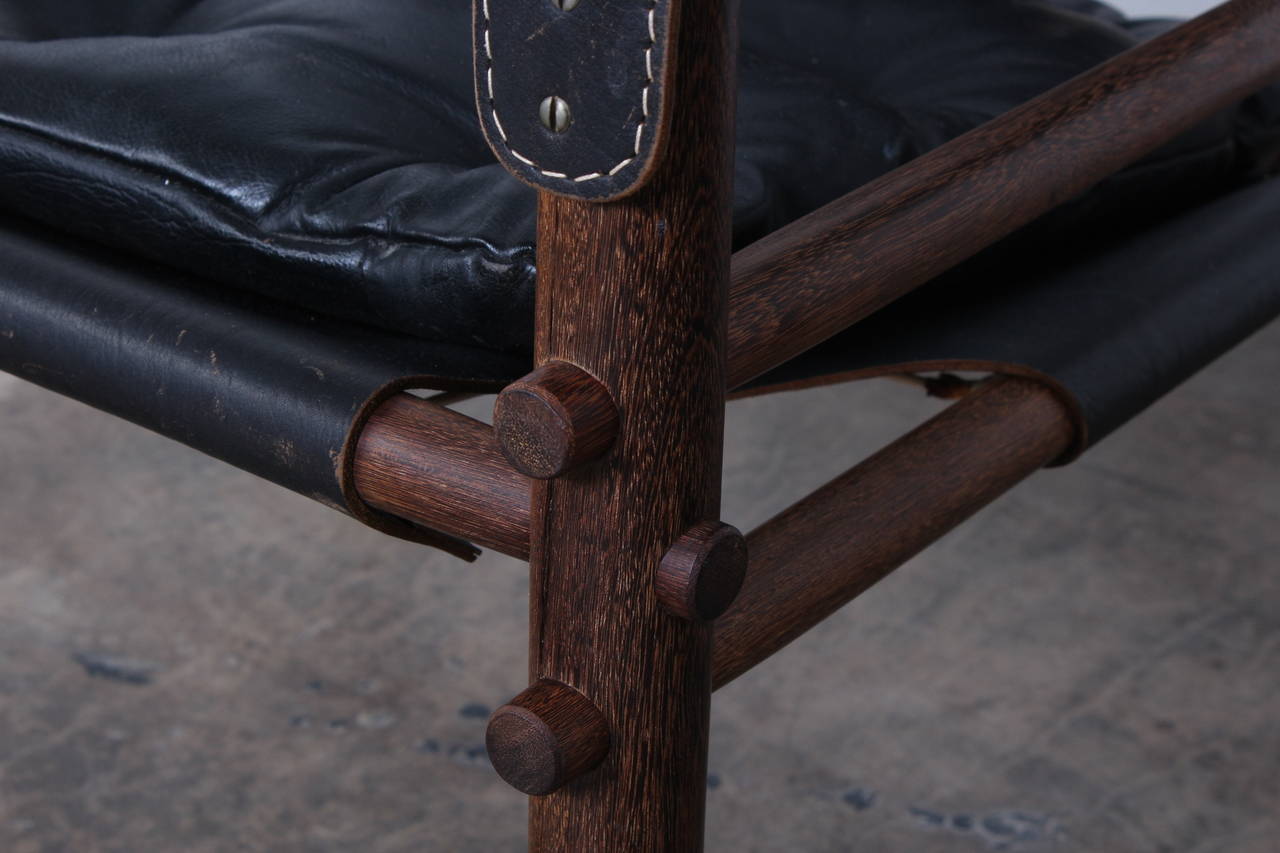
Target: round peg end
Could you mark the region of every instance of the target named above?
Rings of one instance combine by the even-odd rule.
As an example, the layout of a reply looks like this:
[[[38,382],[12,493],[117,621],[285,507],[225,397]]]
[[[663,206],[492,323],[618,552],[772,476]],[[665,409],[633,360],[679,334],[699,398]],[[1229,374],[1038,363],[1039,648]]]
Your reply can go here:
[[[717,521],[699,523],[687,532],[674,544],[661,561],[656,578],[656,589],[660,602],[675,615],[691,620],[708,622],[713,621],[729,609],[741,588],[747,571],[748,557],[745,537],[735,527]]]
[[[608,752],[610,738],[607,724],[597,707],[574,689],[557,681],[541,680],[495,712],[490,718],[486,735],[486,748],[492,764],[501,778],[513,787],[530,796],[542,796],[552,793],[598,765]]]
[[[587,372],[572,364],[552,361],[507,387],[499,396],[494,408],[494,428],[503,453],[516,469],[533,479],[553,479],[603,455],[614,443],[619,427],[618,412],[608,389]]]

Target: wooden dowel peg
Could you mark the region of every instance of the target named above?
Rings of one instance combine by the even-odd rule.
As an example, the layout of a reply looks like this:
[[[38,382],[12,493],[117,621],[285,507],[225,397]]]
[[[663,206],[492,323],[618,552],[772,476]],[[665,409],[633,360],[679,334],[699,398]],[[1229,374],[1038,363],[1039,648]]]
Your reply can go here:
[[[551,361],[509,386],[499,395],[494,412],[494,426],[501,448],[513,467],[534,479],[552,479],[599,457],[609,450],[617,436],[619,421],[617,409],[609,391],[593,376],[575,365],[561,361]]]
[[[486,737],[486,746],[491,762],[501,778],[517,790],[532,796],[543,796],[553,792],[599,765],[608,753],[611,736],[607,723],[596,705],[571,687],[553,680],[542,679],[494,712],[489,721]]]
[[[746,575],[748,560],[746,538],[735,528],[720,521],[708,521],[696,525],[678,539],[661,561],[655,580],[656,593],[663,606],[677,616],[696,621],[711,622],[728,610],[742,586]]]

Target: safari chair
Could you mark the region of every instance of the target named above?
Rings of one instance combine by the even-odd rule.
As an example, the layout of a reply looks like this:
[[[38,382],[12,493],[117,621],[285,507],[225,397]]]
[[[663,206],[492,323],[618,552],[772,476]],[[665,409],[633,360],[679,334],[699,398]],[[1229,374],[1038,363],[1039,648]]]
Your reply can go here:
[[[1191,22],[1133,21],[1091,0],[787,0],[548,0],[149,0],[0,0],[0,369],[139,424],[330,506],[380,530],[472,560],[482,546],[530,561],[530,687],[492,715],[486,744],[495,770],[530,798],[532,850],[701,850],[710,694],[773,654],[1036,469],[1069,462],[1280,311],[1280,91],[1280,0],[1234,0]],[[936,417],[745,536],[719,517],[725,399],[876,376],[908,376],[956,402]],[[456,395],[500,391],[491,427],[447,407]]]

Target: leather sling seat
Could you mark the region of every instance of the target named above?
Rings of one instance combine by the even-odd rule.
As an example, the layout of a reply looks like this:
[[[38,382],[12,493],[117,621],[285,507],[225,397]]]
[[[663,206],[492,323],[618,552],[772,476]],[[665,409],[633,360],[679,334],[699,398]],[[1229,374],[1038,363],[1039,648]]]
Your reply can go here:
[[[96,0],[0,0],[0,304],[0,368],[123,416],[408,537],[433,537],[360,506],[346,470],[354,427],[380,398],[407,386],[492,390],[529,369],[535,269],[534,194],[496,164],[477,126],[471,76],[470,4],[462,0],[153,0],[106,4]],[[1264,180],[1280,157],[1280,89],[1246,99],[920,292],[759,381],[763,387],[916,369],[977,369],[1030,374],[1056,384],[1077,407],[1090,441],[1100,437],[1280,311],[1280,242],[1270,237],[1280,217],[1280,184]],[[1134,22],[1090,0],[794,0],[784,3],[743,0],[735,209],[735,243],[755,239],[1163,30],[1168,22]]]

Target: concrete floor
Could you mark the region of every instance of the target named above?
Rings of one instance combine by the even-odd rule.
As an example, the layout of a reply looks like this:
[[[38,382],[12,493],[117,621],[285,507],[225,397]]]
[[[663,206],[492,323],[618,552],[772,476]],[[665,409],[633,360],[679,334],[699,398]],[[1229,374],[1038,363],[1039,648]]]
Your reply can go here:
[[[1147,851],[1273,853],[1280,849],[1280,411],[1280,324],[1261,333],[1072,467],[1036,476],[766,665],[716,695],[709,801],[710,851]],[[481,745],[488,710],[524,687],[525,573],[521,564],[489,554],[473,566],[379,536],[317,505],[106,416],[11,379],[0,382],[0,849],[3,853],[225,851],[511,851],[523,849],[524,801],[491,773]],[[737,403],[731,408],[725,517],[748,528],[939,408],[906,385],[871,383]]]
[[[1191,17],[1207,10],[1218,4],[1213,0],[1107,0],[1111,5],[1120,9],[1130,16],[1141,17],[1157,16],[1162,17]]]
[[[1112,5],[1120,9],[1130,16],[1141,17],[1155,16],[1162,17],[1190,17],[1201,13],[1217,5],[1216,0],[1106,0]]]

